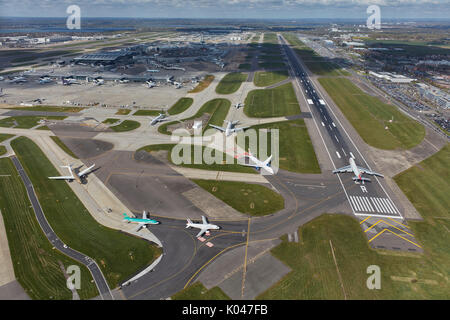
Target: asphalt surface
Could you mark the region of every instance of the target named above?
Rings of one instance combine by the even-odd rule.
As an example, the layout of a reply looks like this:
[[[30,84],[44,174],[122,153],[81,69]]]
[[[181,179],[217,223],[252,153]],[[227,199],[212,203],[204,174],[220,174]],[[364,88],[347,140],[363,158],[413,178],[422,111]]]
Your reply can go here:
[[[32,183],[27,175],[18,159],[14,155],[11,158],[25,186],[31,203],[37,218],[38,222],[47,238],[56,249],[73,259],[81,263],[87,267],[91,273],[97,287],[100,295],[103,300],[112,300],[113,298],[109,287],[100,269],[94,260],[87,256],[69,247],[62,242],[55,233],[49,224],[43,212],[34,190]]]
[[[371,182],[357,184],[352,180],[353,174],[347,174],[337,174],[341,186],[344,191],[349,205],[353,214],[365,222],[362,226],[368,236],[369,243],[377,248],[376,243],[382,241],[381,247],[386,248],[386,236],[390,233],[388,237],[393,236],[405,240],[395,245],[394,249],[417,250],[421,248],[410,232],[405,232],[402,227],[406,223],[401,212],[402,208],[395,202],[391,192],[377,176],[370,177]],[[335,169],[349,165],[349,157],[354,158],[357,165],[372,169],[333,111],[327,104],[322,95],[309,78],[308,73],[299,59],[283,37],[279,38],[287,55],[298,86],[307,104],[324,145]],[[367,217],[378,218],[375,223],[382,221],[392,221],[386,228],[389,232],[379,238],[381,233],[385,233],[383,229],[371,236],[366,231],[374,226],[368,223],[372,220]],[[388,244],[387,248],[394,248]]]

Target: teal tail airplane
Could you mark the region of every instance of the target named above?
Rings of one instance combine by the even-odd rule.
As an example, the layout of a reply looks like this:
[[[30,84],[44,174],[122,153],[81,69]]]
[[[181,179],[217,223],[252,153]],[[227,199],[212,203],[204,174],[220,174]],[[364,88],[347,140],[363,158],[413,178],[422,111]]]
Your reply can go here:
[[[134,231],[138,232],[141,228],[147,228],[147,225],[150,224],[159,224],[159,221],[153,220],[154,219],[149,219],[146,211],[144,211],[143,214],[143,218],[134,218],[129,216],[125,213],[123,213],[124,219],[123,221],[127,221],[129,223],[131,222],[139,224],[138,228]]]

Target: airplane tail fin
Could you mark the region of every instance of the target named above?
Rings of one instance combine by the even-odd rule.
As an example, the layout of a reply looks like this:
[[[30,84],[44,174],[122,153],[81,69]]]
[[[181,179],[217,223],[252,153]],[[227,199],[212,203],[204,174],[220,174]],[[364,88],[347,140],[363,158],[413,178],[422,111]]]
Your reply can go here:
[[[272,158],[273,155],[272,155],[264,161],[263,164],[267,166],[271,166],[270,165]]]
[[[189,225],[193,223],[192,222],[188,217],[187,222],[186,228],[189,228]]]

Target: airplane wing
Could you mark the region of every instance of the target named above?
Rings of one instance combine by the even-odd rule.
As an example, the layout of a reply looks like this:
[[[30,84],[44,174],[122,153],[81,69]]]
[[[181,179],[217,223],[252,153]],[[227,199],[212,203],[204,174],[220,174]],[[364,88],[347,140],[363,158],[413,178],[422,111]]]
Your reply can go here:
[[[136,227],[135,232],[137,232],[144,227],[144,224],[139,224],[137,228]]]
[[[221,127],[209,124],[209,126],[210,126],[220,131],[225,132],[225,129]]]
[[[353,172],[353,171],[350,165],[334,170],[333,173],[340,173]]]
[[[90,172],[93,167],[94,169],[95,164],[82,171],[78,173],[78,176],[81,177],[85,175]]]
[[[208,224],[208,223],[205,217],[203,215],[202,218],[202,223],[204,224]]]
[[[196,236],[196,237],[200,237],[201,236],[207,231],[209,230],[205,228],[202,228]]]
[[[242,131],[247,129],[251,127],[248,126],[247,127],[243,127],[237,128],[234,129],[235,132]]]
[[[383,177],[384,177],[383,175],[378,173],[365,168],[361,167],[358,166],[358,169],[362,172],[367,174],[372,175]]]
[[[48,179],[59,180],[70,180],[72,179],[73,181],[74,177],[72,176],[58,176],[56,177],[48,177]]]

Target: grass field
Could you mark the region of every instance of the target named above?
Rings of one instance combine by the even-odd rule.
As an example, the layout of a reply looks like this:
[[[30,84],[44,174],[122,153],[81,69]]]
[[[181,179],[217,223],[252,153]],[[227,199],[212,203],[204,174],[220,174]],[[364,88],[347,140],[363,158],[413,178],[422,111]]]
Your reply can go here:
[[[369,247],[367,240],[357,220],[351,217],[343,215],[323,215],[299,228],[299,243],[288,242],[286,236],[282,237],[282,243],[270,252],[293,270],[282,278],[279,282],[257,297],[257,299],[321,299],[354,299],[358,300],[389,299],[450,299],[450,289],[448,277],[449,269],[448,231],[431,237],[446,237],[445,247],[441,249],[425,247],[425,254],[395,252],[384,250],[374,250]],[[369,265],[376,265],[380,267],[381,273],[381,290],[369,290],[365,284],[370,275],[366,272]],[[445,259],[439,257],[446,248]],[[337,273],[337,267],[341,276],[342,284]],[[429,233],[423,233],[423,237],[430,237]],[[336,265],[334,261],[331,246],[334,252]]]
[[[138,110],[132,115],[135,116],[158,116],[158,115],[163,112],[160,110]]]
[[[0,145],[0,156],[4,155],[5,153],[6,155],[7,150],[5,146]]]
[[[427,261],[437,269],[435,273],[450,275],[450,239],[449,235],[450,225],[450,201],[449,197],[450,191],[450,169],[449,165],[450,153],[450,144],[448,144],[434,155],[394,177],[395,181],[421,215],[425,222],[409,221],[416,237],[425,249],[425,257]],[[450,298],[450,286],[447,278],[446,286],[447,294],[446,300]]]
[[[169,116],[170,115],[174,115],[179,114],[185,111],[192,105],[194,99],[185,97],[184,98],[180,98],[168,111]]]
[[[0,120],[0,127],[13,127],[16,121],[17,125],[13,128],[27,129],[31,128],[39,124],[38,122],[43,119],[52,120],[63,120],[68,117],[60,116],[48,116],[44,117],[40,116],[14,116],[16,117],[11,117],[5,118]]]
[[[202,180],[193,179],[192,181],[239,212],[254,216],[262,216],[274,213],[284,208],[284,199],[281,195],[262,185],[239,182],[224,181]]]
[[[287,69],[287,65],[283,62],[260,62],[259,61],[258,66],[265,69]]]
[[[10,134],[0,134],[0,142],[2,142],[10,138],[14,137],[14,135]]]
[[[79,265],[81,272],[81,289],[77,291],[82,299],[88,299],[97,296],[98,292],[87,268],[54,249],[40,228],[23,184],[11,160],[7,159],[0,159],[0,191],[0,208],[4,222],[16,278],[29,296],[33,299],[45,300],[54,299],[72,299],[72,292],[67,289],[65,278],[60,266],[60,262],[66,268],[71,265]]]
[[[232,300],[218,287],[214,287],[209,290],[207,290],[201,282],[197,282],[192,285],[184,289],[172,296],[172,300]]]
[[[59,137],[55,136],[50,136],[51,139],[63,150],[70,156],[73,158],[78,159],[78,158],[67,146]]]
[[[242,63],[244,64],[240,64],[238,68],[241,70],[251,70],[251,64],[249,63]]]
[[[301,112],[293,87],[291,83],[287,83],[272,89],[263,89],[253,90],[249,92],[245,100],[244,112],[247,116],[252,117],[264,118],[267,117],[276,117],[293,115],[298,114]]]
[[[263,129],[279,129],[279,167],[282,169],[294,172],[305,173],[319,173],[321,172],[312,143],[303,119],[298,119],[296,120],[286,121],[274,123],[252,126],[252,129],[256,130]],[[267,132],[268,150],[271,150],[271,132]],[[245,146],[240,146],[247,150],[248,150],[248,141]],[[253,154],[256,154],[256,150],[251,150]]]
[[[216,88],[216,93],[221,94],[230,94],[235,92],[239,89],[241,85],[247,78],[247,74],[236,72],[234,73],[230,73],[224,76],[219,83]]]
[[[76,113],[81,111],[85,109],[86,108],[76,107],[70,107],[52,106],[40,105],[42,106],[24,107],[16,107],[10,108],[8,109],[15,110],[23,110],[32,111],[51,112],[65,112]]]
[[[116,132],[124,132],[134,130],[140,127],[140,123],[136,121],[130,120],[124,120],[123,122],[118,125],[113,126],[109,127]]]
[[[198,85],[193,89],[188,92],[190,93],[195,93],[200,92],[207,88],[214,79],[214,76],[212,75],[206,75],[204,79],[198,83]]]
[[[237,172],[246,173],[257,173],[254,169],[244,166],[238,165],[236,159],[232,158],[230,159],[226,159],[224,154],[220,151],[202,146],[202,155],[211,154],[211,156],[215,158],[216,152],[218,157],[224,161],[229,161],[233,160],[233,163],[227,164],[222,164],[222,162],[215,163],[211,164],[206,164],[203,160],[202,163],[196,164],[194,162],[194,146],[190,146],[191,153],[190,160],[190,164],[184,163],[178,165],[190,168],[207,170],[216,171]],[[143,150],[149,152],[155,152],[163,150],[168,152],[168,160],[173,163],[171,156],[171,152],[174,144],[161,144],[157,145],[152,145],[146,146],[138,150]],[[184,156],[182,150],[180,153],[180,157]],[[230,158],[229,156],[226,157]]]
[[[102,122],[102,123],[110,125],[117,123],[119,120],[120,122],[120,119],[108,118],[106,119]]]
[[[113,288],[151,263],[160,253],[160,249],[146,241],[100,225],[90,214],[66,182],[46,179],[50,176],[58,176],[58,172],[35,143],[25,137],[21,137],[12,141],[12,146],[32,182],[40,203],[48,221],[57,235],[69,246],[93,258],[99,265],[111,288]]]
[[[365,142],[374,147],[382,149],[409,149],[415,146],[421,142],[425,136],[425,130],[423,126],[399,111],[397,107],[383,103],[377,98],[366,94],[349,80],[341,78],[320,78],[319,82],[338,106]]]
[[[254,82],[255,85],[260,87],[264,87],[272,85],[284,80],[288,78],[288,74],[287,71],[276,71],[272,72],[257,72],[255,73]]]
[[[114,114],[119,115],[127,115],[132,111],[129,109],[120,109]]]

